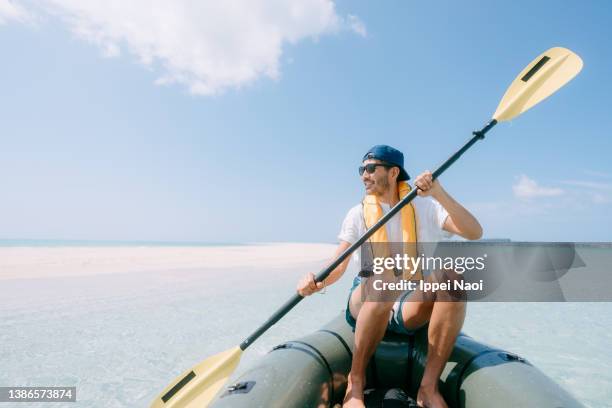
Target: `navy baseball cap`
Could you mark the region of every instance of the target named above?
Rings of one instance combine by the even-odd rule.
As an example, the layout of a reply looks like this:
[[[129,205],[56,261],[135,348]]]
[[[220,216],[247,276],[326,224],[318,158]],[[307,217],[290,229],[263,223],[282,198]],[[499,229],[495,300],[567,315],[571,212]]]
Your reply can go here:
[[[404,157],[402,152],[390,146],[386,145],[376,145],[369,149],[369,150],[363,157],[362,161],[369,159],[377,159],[389,164],[399,167],[400,171],[399,175],[397,179],[399,181],[409,180],[410,177],[404,168]]]

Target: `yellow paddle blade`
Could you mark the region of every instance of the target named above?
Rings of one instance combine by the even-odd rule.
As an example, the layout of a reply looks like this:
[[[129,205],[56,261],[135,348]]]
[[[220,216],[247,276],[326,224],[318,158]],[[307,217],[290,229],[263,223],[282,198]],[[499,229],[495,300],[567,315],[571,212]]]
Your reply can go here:
[[[173,381],[151,404],[151,408],[184,408],[182,407],[192,408],[196,407],[201,408],[207,407],[220,390],[225,384],[239,363],[242,351],[238,346],[229,350],[220,353],[206,359],[190,370],[187,371]]]
[[[517,77],[512,83],[504,95],[493,116],[498,122],[510,120],[529,109],[555,92],[577,75],[581,71],[583,64],[581,58],[568,49],[560,47],[554,47],[543,53],[531,62]]]

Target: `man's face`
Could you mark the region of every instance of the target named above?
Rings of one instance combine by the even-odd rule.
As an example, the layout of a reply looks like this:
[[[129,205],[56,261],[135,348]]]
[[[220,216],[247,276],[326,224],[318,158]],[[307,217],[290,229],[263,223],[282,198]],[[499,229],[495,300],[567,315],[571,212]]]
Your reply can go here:
[[[384,195],[389,190],[391,181],[390,168],[382,166],[376,166],[375,171],[371,174],[366,171],[360,176],[365,186],[366,194],[371,194],[379,196]],[[381,163],[381,161],[376,159],[367,159],[362,164],[364,166],[371,163]]]

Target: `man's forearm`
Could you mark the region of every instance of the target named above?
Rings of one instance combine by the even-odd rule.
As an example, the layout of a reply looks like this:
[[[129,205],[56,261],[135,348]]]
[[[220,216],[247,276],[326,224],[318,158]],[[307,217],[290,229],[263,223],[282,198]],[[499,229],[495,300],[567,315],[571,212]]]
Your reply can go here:
[[[329,274],[327,278],[324,279],[324,286],[328,286],[334,283],[339,280],[346,270],[351,257],[348,257],[337,267]],[[341,242],[336,251],[334,255],[334,259],[337,259],[345,250],[349,248],[351,244],[345,241],[341,241]],[[330,263],[334,261],[332,260]]]
[[[469,240],[479,239],[482,235],[482,227],[474,216],[466,209],[455,200],[440,186],[439,193],[434,197],[444,208],[448,213],[461,236]]]
[[[348,265],[347,266],[349,259],[350,261],[350,257],[342,263],[335,269],[325,278],[323,282],[326,287],[331,285],[340,279],[344,273]]]

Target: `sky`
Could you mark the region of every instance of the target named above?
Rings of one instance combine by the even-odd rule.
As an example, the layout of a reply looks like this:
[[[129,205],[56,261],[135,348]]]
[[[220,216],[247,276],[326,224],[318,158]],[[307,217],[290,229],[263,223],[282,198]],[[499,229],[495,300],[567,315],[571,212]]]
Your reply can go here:
[[[362,200],[363,188],[357,173],[361,158],[371,145],[387,143],[403,151],[410,175],[435,168],[489,120],[506,88],[528,63],[551,46],[564,46],[576,52],[585,61],[583,71],[559,92],[511,122],[500,124],[441,177],[443,187],[481,220],[485,237],[530,241],[610,241],[612,221],[612,117],[610,113],[612,55],[608,40],[612,37],[612,4],[607,1],[413,1],[247,0],[217,1],[109,0],[0,0],[0,143],[0,239],[136,240],[218,242],[334,242],[347,210]]]

